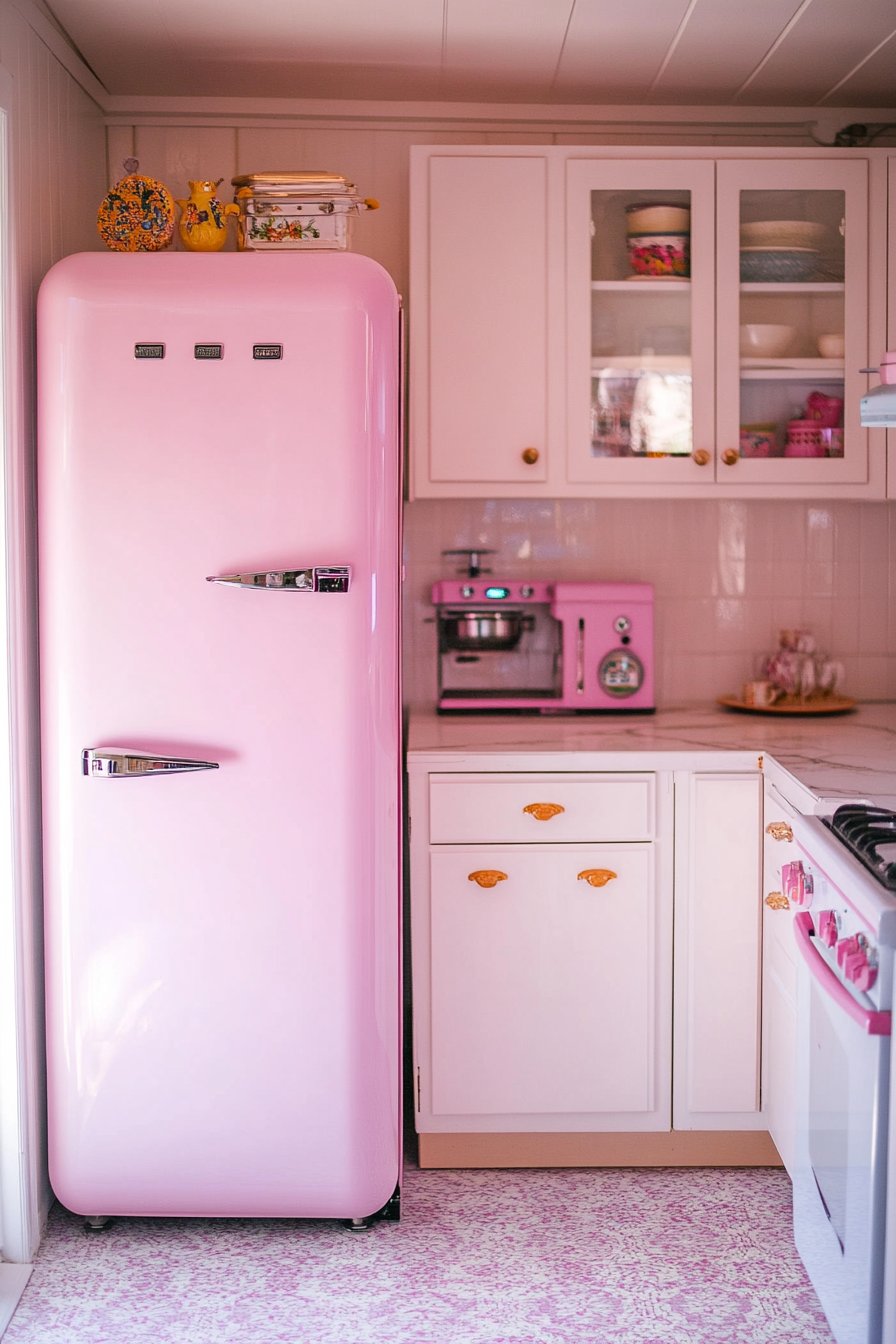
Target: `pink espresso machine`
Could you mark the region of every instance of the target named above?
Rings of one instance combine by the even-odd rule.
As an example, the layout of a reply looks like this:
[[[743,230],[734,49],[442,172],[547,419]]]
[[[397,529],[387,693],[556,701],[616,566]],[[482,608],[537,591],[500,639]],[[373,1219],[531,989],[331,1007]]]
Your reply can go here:
[[[500,579],[483,572],[478,561],[486,550],[445,552],[470,556],[466,577],[437,581],[432,590],[439,635],[439,712],[509,711],[550,713],[654,711],[653,585],[637,583],[557,582]]]

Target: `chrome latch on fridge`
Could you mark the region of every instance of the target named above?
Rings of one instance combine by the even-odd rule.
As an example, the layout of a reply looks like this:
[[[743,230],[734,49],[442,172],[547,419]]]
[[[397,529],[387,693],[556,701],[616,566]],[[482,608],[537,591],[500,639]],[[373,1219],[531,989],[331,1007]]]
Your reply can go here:
[[[131,778],[216,769],[220,768],[218,763],[187,758],[165,757],[123,749],[107,748],[89,748],[82,751],[82,774],[95,778]]]
[[[283,571],[272,571],[214,576],[208,576],[206,581],[244,587],[250,589],[273,591],[301,592],[344,593],[349,591],[351,573],[350,566],[326,566]]]

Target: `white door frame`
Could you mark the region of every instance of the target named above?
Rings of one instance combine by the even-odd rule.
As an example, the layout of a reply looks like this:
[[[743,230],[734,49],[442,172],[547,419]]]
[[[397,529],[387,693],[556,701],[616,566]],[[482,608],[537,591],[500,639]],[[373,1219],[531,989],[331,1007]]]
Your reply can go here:
[[[14,232],[15,214],[10,201],[12,138],[9,125],[14,114],[15,83],[9,71],[0,66],[0,771],[0,1260],[21,1264],[30,1263],[39,1241],[46,1202],[41,1174],[46,1165],[42,1155],[41,988],[34,977],[40,938],[35,926],[31,873],[34,841],[28,835],[32,821],[30,749],[32,710],[24,703],[34,691],[21,684],[33,657],[24,647],[35,622],[26,575],[28,549],[34,549],[26,501],[19,498],[22,475],[16,455],[30,439],[31,408],[24,404],[22,329]]]

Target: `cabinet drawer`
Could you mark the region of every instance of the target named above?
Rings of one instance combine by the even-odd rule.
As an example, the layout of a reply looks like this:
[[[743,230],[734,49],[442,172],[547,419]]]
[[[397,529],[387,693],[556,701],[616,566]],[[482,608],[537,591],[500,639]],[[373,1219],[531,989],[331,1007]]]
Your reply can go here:
[[[654,838],[654,774],[480,774],[430,774],[430,843],[547,843],[621,840],[638,841]]]

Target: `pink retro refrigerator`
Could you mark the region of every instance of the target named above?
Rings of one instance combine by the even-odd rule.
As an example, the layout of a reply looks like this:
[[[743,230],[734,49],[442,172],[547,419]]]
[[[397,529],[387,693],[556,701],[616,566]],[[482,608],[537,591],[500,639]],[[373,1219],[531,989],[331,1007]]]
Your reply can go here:
[[[400,1164],[399,641],[399,300],[389,276],[367,257],[337,252],[302,255],[81,254],[62,261],[46,276],[39,299],[39,520],[50,1163],[53,1188],[63,1204],[81,1214],[326,1217],[356,1221],[396,1215]]]

